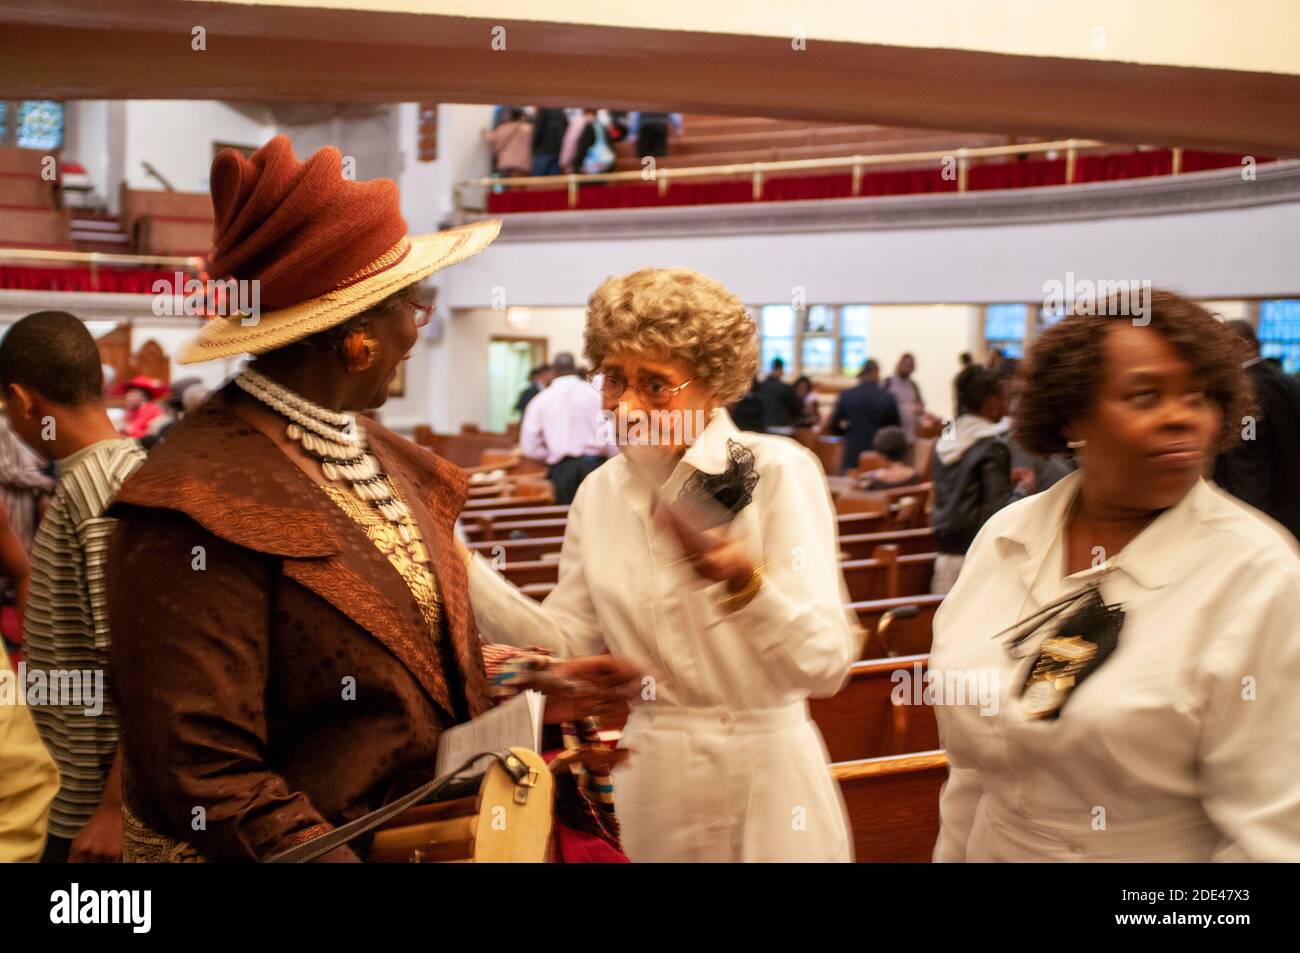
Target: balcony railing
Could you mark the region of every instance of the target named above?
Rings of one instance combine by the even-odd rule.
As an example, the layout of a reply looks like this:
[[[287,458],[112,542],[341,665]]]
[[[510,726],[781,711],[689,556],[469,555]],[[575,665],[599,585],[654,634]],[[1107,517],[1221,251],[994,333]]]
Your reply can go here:
[[[88,268],[89,272],[89,287],[83,290],[94,292],[101,290],[99,280],[101,269],[159,269],[166,268],[184,272],[187,278],[201,276],[207,266],[203,257],[142,255],[117,253],[68,251],[0,247],[0,265],[33,265],[39,268],[64,269]]]
[[[456,211],[471,211],[465,207],[465,190],[479,188],[567,188],[567,204],[570,209],[577,209],[579,188],[584,184],[642,182],[655,182],[661,196],[666,194],[671,182],[749,176],[752,182],[752,197],[755,202],[762,199],[764,179],[776,173],[850,169],[852,177],[852,195],[859,195],[862,178],[867,169],[883,166],[954,163],[957,192],[967,191],[969,169],[973,161],[1010,156],[1063,152],[1066,160],[1065,184],[1075,183],[1078,156],[1083,152],[1116,147],[1113,143],[1087,139],[1068,139],[1013,145],[837,157],[812,159],[773,161],[691,167],[646,169],[604,173],[574,173],[545,176],[485,177],[457,182],[453,188]],[[1172,175],[1181,173],[1183,149],[1172,149]],[[1164,147],[1138,146],[1136,151],[1153,151]]]

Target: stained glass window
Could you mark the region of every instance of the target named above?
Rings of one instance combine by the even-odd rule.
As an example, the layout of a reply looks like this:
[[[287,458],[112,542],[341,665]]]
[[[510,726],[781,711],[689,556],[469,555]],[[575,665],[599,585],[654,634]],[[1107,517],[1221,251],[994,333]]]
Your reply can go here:
[[[1261,346],[1261,356],[1280,358],[1287,373],[1300,373],[1300,300],[1266,300],[1260,302],[1258,336]]]
[[[19,102],[15,122],[17,134],[17,145],[22,148],[41,149],[57,149],[63,145],[64,125],[64,107],[60,102],[49,100],[29,100]]]
[[[985,309],[984,338],[988,350],[998,349],[1007,357],[1019,358],[1023,356],[1028,310],[1028,305],[1017,303],[987,305]]]
[[[760,308],[760,337],[761,343],[760,374],[766,374],[773,360],[779,357],[784,362],[787,372],[795,368],[795,340],[796,318],[795,308],[788,305],[771,305]]]
[[[867,343],[869,327],[869,305],[847,305],[841,308],[840,343],[841,373],[847,376],[857,375],[867,358]]]

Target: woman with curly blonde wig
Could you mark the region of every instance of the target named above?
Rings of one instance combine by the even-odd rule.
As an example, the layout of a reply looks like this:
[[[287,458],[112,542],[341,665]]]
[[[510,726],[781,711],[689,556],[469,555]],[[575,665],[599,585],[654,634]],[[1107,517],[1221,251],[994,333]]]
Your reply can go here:
[[[828,768],[825,744],[807,715],[807,697],[838,691],[854,656],[855,640],[845,610],[832,509],[823,473],[813,454],[787,438],[738,431],[724,408],[748,389],[757,363],[754,325],[742,304],[720,284],[689,269],[645,269],[606,281],[589,299],[585,345],[610,432],[623,451],[582,483],[569,512],[557,586],[540,605],[524,597],[479,559],[470,568],[471,598],[480,629],[491,640],[545,646],[563,657],[608,652],[630,659],[645,673],[622,739],[631,756],[613,775],[625,851],[633,861],[846,861],[852,859],[843,805]]]

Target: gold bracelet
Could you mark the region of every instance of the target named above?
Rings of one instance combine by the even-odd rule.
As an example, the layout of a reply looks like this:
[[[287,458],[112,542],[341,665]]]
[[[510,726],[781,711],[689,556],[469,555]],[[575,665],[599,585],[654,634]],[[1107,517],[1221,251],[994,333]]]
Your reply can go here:
[[[750,578],[742,589],[721,599],[720,606],[724,612],[731,613],[747,605],[756,597],[762,586],[762,581],[765,570],[765,564],[759,564],[753,568]]]

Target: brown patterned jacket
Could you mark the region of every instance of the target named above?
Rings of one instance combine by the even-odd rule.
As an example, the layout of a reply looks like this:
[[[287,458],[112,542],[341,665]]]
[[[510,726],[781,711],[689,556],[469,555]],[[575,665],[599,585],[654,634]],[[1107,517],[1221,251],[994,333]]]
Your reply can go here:
[[[453,527],[466,495],[465,477],[455,466],[366,420],[368,445],[407,501],[422,530],[441,597],[441,632],[431,634],[407,585],[363,531],[265,435],[238,415],[224,390],[174,427],[120,491],[109,513],[119,519],[109,555],[108,583],[112,673],[121,722],[126,807],[148,827],[167,838],[189,842],[208,860],[253,860],[292,846],[380,805],[394,789],[430,777],[441,730],[490,707],[481,650],[468,596],[465,567],[453,548]]]

